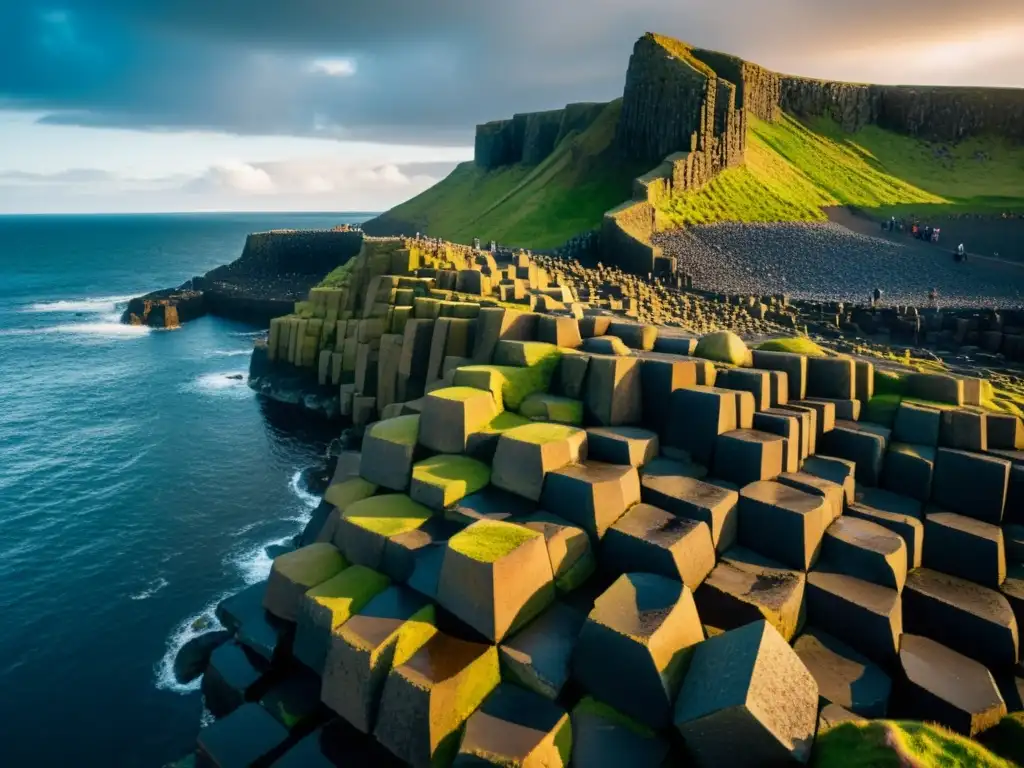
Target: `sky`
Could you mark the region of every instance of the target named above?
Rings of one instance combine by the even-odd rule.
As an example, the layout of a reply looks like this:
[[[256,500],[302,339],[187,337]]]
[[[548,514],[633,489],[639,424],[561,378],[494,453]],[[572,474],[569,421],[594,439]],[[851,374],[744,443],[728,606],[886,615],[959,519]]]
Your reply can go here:
[[[1024,86],[1024,1],[1020,0],[727,0],[181,0],[0,0],[0,213],[260,210],[379,211],[417,194],[472,157],[473,125],[519,112],[556,108],[573,101],[604,101],[620,96],[632,43],[647,30],[739,55],[777,71],[858,82]]]

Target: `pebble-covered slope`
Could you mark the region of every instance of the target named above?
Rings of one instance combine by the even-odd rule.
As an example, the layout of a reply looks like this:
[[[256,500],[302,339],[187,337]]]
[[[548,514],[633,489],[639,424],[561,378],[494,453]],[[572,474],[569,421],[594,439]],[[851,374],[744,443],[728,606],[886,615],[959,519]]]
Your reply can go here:
[[[723,224],[659,233],[653,240],[669,256],[677,257],[680,269],[691,275],[697,288],[722,292],[760,294],[786,293],[795,298],[865,302],[876,287],[882,290],[887,303],[927,304],[927,291],[935,286],[942,306],[1024,306],[1024,268],[977,258],[965,264],[955,264],[948,248],[907,245],[853,232],[835,223]]]

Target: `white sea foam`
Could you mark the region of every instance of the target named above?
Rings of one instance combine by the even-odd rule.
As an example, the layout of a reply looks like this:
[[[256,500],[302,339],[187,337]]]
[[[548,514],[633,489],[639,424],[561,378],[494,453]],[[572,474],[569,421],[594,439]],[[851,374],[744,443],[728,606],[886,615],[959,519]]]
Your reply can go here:
[[[20,312],[33,313],[111,313],[121,304],[127,303],[133,296],[108,296],[104,297],[98,297],[34,303],[22,308]]]
[[[247,371],[227,371],[229,372],[209,373],[200,375],[193,380],[181,386],[181,391],[214,396],[223,396],[241,398],[248,397],[252,394],[246,383]],[[231,378],[241,376],[242,378]]]
[[[164,577],[160,577],[155,581],[153,582],[143,590],[134,594],[130,595],[130,599],[134,601],[144,600],[149,598],[170,584]]]
[[[272,565],[272,558],[266,553],[267,547],[280,546],[286,546],[291,544],[294,534],[289,535],[243,550],[234,555],[228,557],[227,561],[239,570],[246,585],[250,586],[264,580],[269,576]]]
[[[113,319],[94,322],[72,323],[63,323],[58,325],[27,328],[4,329],[0,331],[0,335],[17,336],[47,334],[60,334],[83,335],[97,338],[120,339],[138,338],[149,334],[153,329],[147,326],[139,326],[123,324]]]
[[[297,470],[292,476],[289,483],[290,487],[293,492],[305,505],[311,509],[319,505],[321,497],[306,490],[302,485],[302,470]]]
[[[252,349],[243,349],[239,350],[214,350],[207,353],[208,356],[215,357],[224,357],[247,356],[252,354]]]
[[[155,666],[156,684],[157,689],[167,690],[184,695],[200,690],[201,677],[187,684],[179,683],[174,674],[174,662],[180,650],[191,640],[211,630],[222,628],[215,614],[216,605],[230,595],[230,593],[217,597],[196,614],[186,618],[172,631],[168,639],[165,653]]]

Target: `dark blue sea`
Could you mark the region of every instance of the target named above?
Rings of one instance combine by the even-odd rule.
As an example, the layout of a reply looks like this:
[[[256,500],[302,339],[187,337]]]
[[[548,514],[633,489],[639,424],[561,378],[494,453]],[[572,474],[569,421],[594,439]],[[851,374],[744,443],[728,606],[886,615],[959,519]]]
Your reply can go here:
[[[129,297],[173,285],[238,257],[248,232],[279,228],[325,228],[367,217],[347,214],[212,214],[208,215],[0,217],[0,766],[161,766],[192,749],[203,709],[197,686],[179,687],[169,671],[173,655],[222,597],[264,577],[270,566],[264,547],[298,532],[316,502],[298,483],[298,473],[321,456],[332,435],[319,423],[301,423],[266,408],[236,375],[245,374],[256,328],[207,316],[174,332],[124,326],[117,319]]]

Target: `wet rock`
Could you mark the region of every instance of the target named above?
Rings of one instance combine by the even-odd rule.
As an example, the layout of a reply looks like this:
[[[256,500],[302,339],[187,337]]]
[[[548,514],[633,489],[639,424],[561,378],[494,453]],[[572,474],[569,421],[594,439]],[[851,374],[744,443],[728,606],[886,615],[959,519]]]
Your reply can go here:
[[[179,651],[174,660],[174,677],[181,684],[189,683],[204,673],[210,660],[212,653],[221,645],[231,639],[231,633],[225,630],[215,630],[198,636],[187,642]]]

